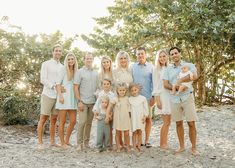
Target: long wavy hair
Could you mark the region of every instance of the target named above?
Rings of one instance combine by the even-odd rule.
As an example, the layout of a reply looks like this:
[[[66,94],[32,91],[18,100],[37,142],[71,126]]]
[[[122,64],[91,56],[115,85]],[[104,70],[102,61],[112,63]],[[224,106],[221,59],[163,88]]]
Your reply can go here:
[[[76,56],[71,52],[67,54],[64,61],[64,65],[66,68],[66,69],[68,80],[69,81],[75,78],[74,77],[74,76],[78,68],[78,64]],[[75,62],[72,70],[69,69],[68,60],[69,57],[73,57]]]
[[[109,70],[108,75],[111,81],[113,78],[113,71],[112,62],[111,58],[107,56],[103,56],[101,59],[101,67],[100,76],[99,76],[101,80],[104,79],[105,75],[105,71],[103,66],[102,63],[104,60],[108,60],[110,62],[110,66]]]
[[[165,50],[158,50],[155,58],[155,66],[157,70],[159,70],[163,67],[161,66],[168,66],[169,59],[168,54]],[[159,57],[161,53],[163,53],[167,56],[167,60],[165,64],[166,65],[161,65],[159,61]]]

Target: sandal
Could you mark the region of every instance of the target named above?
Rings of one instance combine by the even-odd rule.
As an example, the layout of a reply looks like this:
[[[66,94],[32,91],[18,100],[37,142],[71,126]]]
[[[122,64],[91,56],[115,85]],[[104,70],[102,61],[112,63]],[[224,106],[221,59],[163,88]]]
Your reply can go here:
[[[145,144],[146,148],[151,148],[153,146],[149,143],[147,143]]]

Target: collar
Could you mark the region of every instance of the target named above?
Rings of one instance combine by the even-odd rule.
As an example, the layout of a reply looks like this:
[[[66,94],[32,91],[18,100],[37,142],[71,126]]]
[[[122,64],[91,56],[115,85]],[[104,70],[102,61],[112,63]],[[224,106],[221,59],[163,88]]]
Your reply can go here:
[[[93,68],[94,67],[88,68],[85,66],[82,67],[86,70],[91,70],[92,72]]]
[[[180,62],[179,66],[176,66],[175,63],[172,64],[174,68],[176,68],[182,66],[185,62],[184,61],[180,61]]]
[[[139,65],[142,66],[140,65],[147,66],[148,62],[147,61],[143,64],[140,64],[138,61],[137,65]]]
[[[58,61],[53,58],[50,60],[54,62],[52,63],[60,64],[60,61]]]

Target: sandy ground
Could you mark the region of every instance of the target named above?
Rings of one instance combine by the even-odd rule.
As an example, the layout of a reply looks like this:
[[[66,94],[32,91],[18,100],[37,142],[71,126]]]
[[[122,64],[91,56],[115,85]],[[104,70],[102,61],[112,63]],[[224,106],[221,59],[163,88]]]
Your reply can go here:
[[[53,168],[66,167],[97,167],[101,168],[106,167],[114,168],[123,167],[131,167],[140,168],[144,167],[148,168],[153,167],[164,167],[168,168],[172,167],[201,168],[212,168],[229,168],[235,167],[235,106],[220,106],[218,107],[204,107],[198,110],[199,122],[197,122],[198,138],[198,149],[200,152],[200,156],[192,156],[190,152],[190,144],[188,136],[188,128],[185,122],[185,133],[186,151],[180,154],[175,155],[174,151],[178,146],[178,142],[174,123],[170,126],[169,141],[170,149],[166,151],[160,150],[159,145],[159,133],[162,121],[158,120],[153,123],[153,127],[151,135],[151,142],[154,147],[147,149],[143,147],[143,153],[128,153],[124,152],[118,153],[114,152],[108,152],[96,153],[94,149],[96,133],[96,126],[95,121],[92,128],[92,138],[91,145],[93,148],[78,152],[73,148],[66,150],[62,150],[61,148],[49,147],[43,151],[39,151],[36,149],[37,143],[36,128],[33,126],[0,126],[0,168],[29,168],[48,167]],[[72,145],[76,143],[76,130],[74,130],[71,141]],[[49,141],[49,137],[47,133],[45,136],[45,143],[48,147]]]

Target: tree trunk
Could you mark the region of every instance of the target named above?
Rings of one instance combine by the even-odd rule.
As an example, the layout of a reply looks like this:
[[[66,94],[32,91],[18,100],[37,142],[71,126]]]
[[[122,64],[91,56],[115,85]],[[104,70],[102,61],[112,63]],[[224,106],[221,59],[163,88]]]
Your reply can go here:
[[[203,65],[201,55],[199,49],[195,46],[194,45],[194,49],[195,61],[197,62],[195,62],[197,70],[197,71],[199,78],[197,81],[197,93],[199,100],[199,104],[200,106],[204,104],[205,104],[206,100],[205,85],[205,75],[203,69]]]

